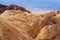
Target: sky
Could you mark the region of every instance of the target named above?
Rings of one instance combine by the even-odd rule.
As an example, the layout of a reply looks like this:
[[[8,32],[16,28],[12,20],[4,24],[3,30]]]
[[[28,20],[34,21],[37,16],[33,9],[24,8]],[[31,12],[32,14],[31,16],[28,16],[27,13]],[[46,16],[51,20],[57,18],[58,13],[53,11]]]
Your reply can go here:
[[[0,0],[0,4],[4,4],[7,5],[12,4],[16,4],[21,6],[27,9],[28,10],[32,11],[33,12],[37,11],[41,11],[54,10],[60,10],[60,0]]]

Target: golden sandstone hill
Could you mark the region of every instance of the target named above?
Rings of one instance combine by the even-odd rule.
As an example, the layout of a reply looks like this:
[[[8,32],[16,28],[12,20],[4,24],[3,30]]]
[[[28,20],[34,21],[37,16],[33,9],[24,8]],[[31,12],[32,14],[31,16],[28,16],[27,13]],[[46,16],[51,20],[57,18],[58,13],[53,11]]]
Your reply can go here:
[[[10,9],[10,6],[9,7],[8,6],[9,10],[2,11],[1,9],[2,13],[1,11],[0,18],[0,40],[60,40],[60,11],[54,11],[42,14],[41,13],[38,15],[36,15],[27,11],[22,11],[21,9],[19,10],[20,9],[15,9],[15,7],[18,8],[15,6],[13,6],[13,9]],[[1,6],[3,6],[2,4]],[[5,7],[5,6],[4,5],[4,7]],[[1,7],[0,6],[0,8],[1,8]],[[12,8],[12,7],[11,6],[11,8]]]

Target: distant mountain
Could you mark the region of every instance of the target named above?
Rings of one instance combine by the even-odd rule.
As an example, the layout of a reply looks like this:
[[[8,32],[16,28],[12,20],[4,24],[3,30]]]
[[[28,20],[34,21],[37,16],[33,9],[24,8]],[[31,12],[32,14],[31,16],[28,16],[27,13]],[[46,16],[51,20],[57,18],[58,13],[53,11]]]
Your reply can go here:
[[[31,12],[22,7],[15,4],[7,5],[0,4],[0,13],[4,12],[6,10],[21,10],[21,11],[30,13]]]

